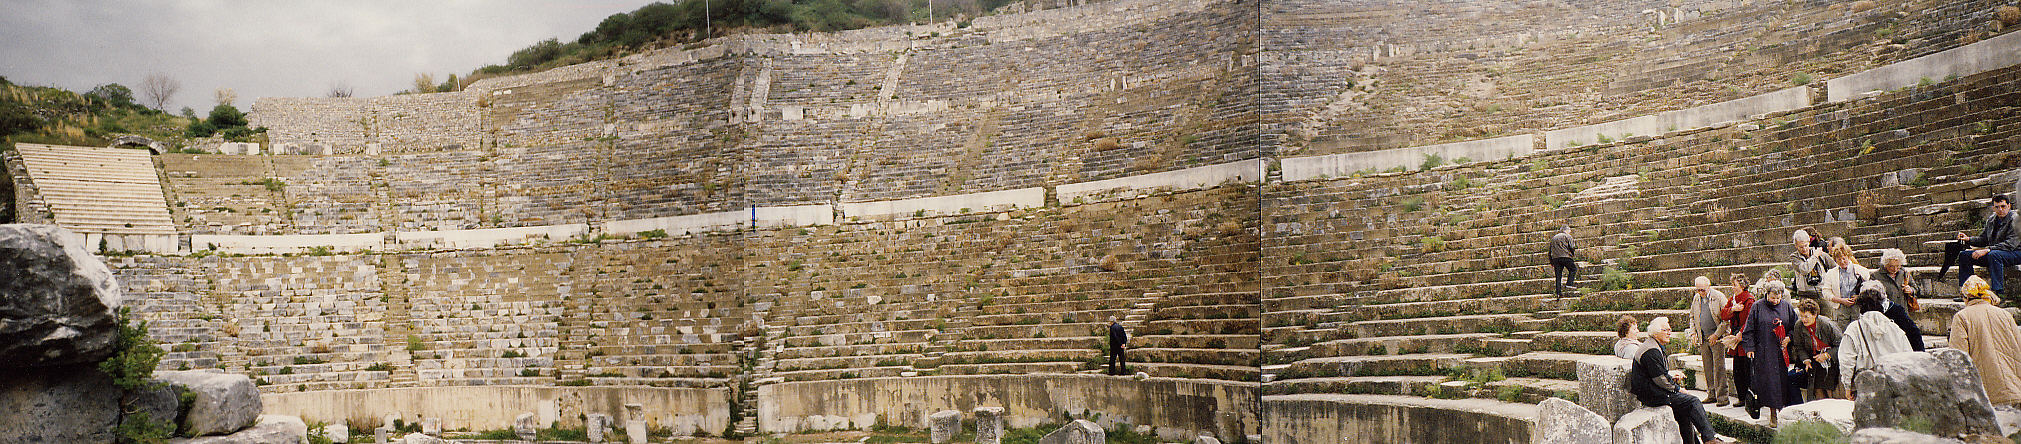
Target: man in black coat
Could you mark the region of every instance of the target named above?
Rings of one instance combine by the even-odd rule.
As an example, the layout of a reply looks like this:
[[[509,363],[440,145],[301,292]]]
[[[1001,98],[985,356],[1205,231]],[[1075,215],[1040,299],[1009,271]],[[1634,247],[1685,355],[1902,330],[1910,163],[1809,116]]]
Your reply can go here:
[[[1113,317],[1108,327],[1109,345],[1109,353],[1108,374],[1113,375],[1123,375],[1127,373],[1123,355],[1125,346],[1128,339],[1128,333],[1120,324],[1117,318]]]
[[[1956,234],[1957,241],[1947,245],[1946,268],[1953,261],[1957,262],[1960,269],[1957,281],[1961,287],[1964,281],[1973,275],[1973,265],[1987,266],[1992,291],[1996,294],[2004,294],[2004,269],[2021,259],[2021,230],[2016,230],[2017,216],[2007,195],[1996,195],[1991,198],[1990,207],[1994,210],[1985,223],[1979,236],[1973,237],[1960,232]],[[1969,247],[1983,247],[1975,249],[1966,249]]]
[[[1669,374],[1667,352],[1663,346],[1673,335],[1666,317],[1658,317],[1650,322],[1647,339],[1640,349],[1629,373],[1629,390],[1645,407],[1671,406],[1684,443],[1717,443],[1712,439],[1715,435],[1698,398],[1681,392],[1676,381]],[[1701,433],[1705,440],[1699,440]]]

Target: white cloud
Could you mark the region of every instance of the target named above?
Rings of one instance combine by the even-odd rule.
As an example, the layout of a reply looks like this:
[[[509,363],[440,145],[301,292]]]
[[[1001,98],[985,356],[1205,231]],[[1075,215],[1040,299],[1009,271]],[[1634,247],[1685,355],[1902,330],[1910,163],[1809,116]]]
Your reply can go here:
[[[163,72],[181,81],[182,89],[167,108],[191,107],[202,113],[212,105],[212,91],[223,86],[235,89],[242,107],[258,97],[322,96],[333,83],[347,83],[361,96],[386,95],[409,87],[415,73],[430,72],[440,81],[450,74],[463,75],[482,65],[500,63],[513,51],[551,36],[569,40],[589,30],[608,15],[633,10],[653,0],[593,0],[571,1],[508,0],[221,1],[128,0],[76,2],[64,0],[0,0],[0,43],[0,75],[15,83],[56,86],[80,92],[107,82],[135,87],[150,72]]]

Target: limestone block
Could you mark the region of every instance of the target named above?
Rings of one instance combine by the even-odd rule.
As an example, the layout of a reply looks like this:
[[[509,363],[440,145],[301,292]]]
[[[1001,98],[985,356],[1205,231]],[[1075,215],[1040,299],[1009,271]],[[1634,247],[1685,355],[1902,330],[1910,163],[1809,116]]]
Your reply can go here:
[[[420,424],[421,433],[433,436],[441,436],[440,418],[432,417],[423,417]]]
[[[1590,410],[1611,422],[1619,419],[1624,414],[1642,406],[1626,389],[1624,383],[1632,365],[1631,361],[1611,356],[1601,356],[1578,361],[1576,371],[1579,382],[1578,404]]]
[[[259,394],[251,379],[245,375],[196,371],[169,371],[156,373],[157,378],[193,393],[195,400],[182,420],[183,430],[194,436],[230,433],[254,424],[263,408]]]
[[[611,427],[612,424],[610,416],[599,413],[595,413],[586,415],[585,422],[586,434],[589,442],[594,443],[603,443],[605,435]]]
[[[306,442],[308,434],[306,425],[299,417],[276,415],[262,415],[257,418],[257,424],[227,435],[198,437],[189,439],[172,439],[166,442],[172,444],[296,444]]]
[[[1837,428],[1843,433],[1849,434],[1854,431],[1853,413],[1855,405],[1854,401],[1842,399],[1820,399],[1785,408],[1780,413],[1781,418],[1786,421],[1816,421],[1831,424]]]
[[[1918,418],[1932,425],[1934,434],[1940,436],[1961,436],[1969,434],[1997,434],[2000,430],[1993,409],[1981,384],[1978,372],[1964,352],[1955,349],[1941,348],[1922,353],[1896,353],[1881,357],[1874,368],[1858,375],[1854,382],[1858,395],[1853,411],[1854,424],[1860,429],[1879,427],[1894,428],[1910,418]]]
[[[1076,420],[1040,438],[1040,444],[1101,444],[1106,442],[1106,431],[1099,425],[1087,420]]]
[[[1885,444],[1906,443],[1929,444],[1965,444],[1961,440],[1934,436],[1911,431],[1891,428],[1869,428],[1860,430],[1850,435],[1849,443],[1854,444]]]
[[[392,428],[383,426],[378,428],[374,429],[374,444],[387,444],[389,437],[393,432]]]
[[[1537,442],[1544,444],[1602,444],[1612,442],[1611,425],[1598,414],[1575,403],[1554,397],[1545,399],[1539,406],[1538,425],[1541,434]]]
[[[0,356],[0,367],[35,367],[74,364],[94,364],[110,356],[117,333],[114,311],[123,303],[121,288],[108,267],[89,252],[96,246],[88,246],[83,236],[52,225],[0,224],[0,265],[0,303]]]
[[[92,364],[59,367],[0,369],[0,413],[0,442],[113,442],[112,430],[118,420],[120,392],[108,376],[98,371]]]
[[[647,426],[642,404],[625,404],[626,418],[625,426],[628,439],[631,444],[645,444],[647,437]]]
[[[950,442],[961,430],[961,414],[954,410],[941,410],[929,415],[928,425],[930,432],[931,442],[935,444]]]
[[[537,418],[535,414],[529,412],[518,415],[514,421],[514,430],[515,434],[520,440],[529,441],[533,440],[537,434],[539,426]]]
[[[975,421],[975,443],[980,444],[996,444],[1000,443],[1004,430],[1004,407],[979,407],[974,409]]]
[[[1674,417],[1672,409],[1668,406],[1637,408],[1623,415],[1612,427],[1612,443],[1617,444],[1645,444],[1678,442],[1681,430]]]
[[[125,399],[132,411],[122,415],[121,421],[137,420],[144,415],[147,421],[162,422],[173,425],[180,422],[180,395],[184,390],[159,379],[155,379],[153,387],[136,392],[128,393]]]
[[[350,435],[348,425],[341,422],[324,425],[323,436],[333,442],[347,442]]]
[[[1197,437],[1193,444],[1222,444],[1216,437],[1206,435],[1202,435]]]
[[[451,444],[450,441],[421,433],[411,433],[402,437],[402,444]]]

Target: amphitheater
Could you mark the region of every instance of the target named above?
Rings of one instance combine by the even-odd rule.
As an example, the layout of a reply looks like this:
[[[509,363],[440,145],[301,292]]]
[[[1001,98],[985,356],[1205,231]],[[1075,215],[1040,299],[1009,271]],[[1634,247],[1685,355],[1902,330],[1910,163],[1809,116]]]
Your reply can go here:
[[[1691,277],[1763,272],[1786,261],[1789,230],[1808,226],[1848,240],[1870,266],[1883,248],[1902,248],[1932,293],[1942,241],[1982,216],[1987,195],[2015,192],[2021,137],[2021,43],[2009,1],[1489,0],[1482,1],[1114,0],[978,17],[971,21],[827,33],[744,35],[531,74],[486,79],[458,92],[366,98],[260,98],[249,109],[270,140],[250,154],[152,154],[135,150],[21,144],[5,157],[19,218],[84,232],[100,249],[166,350],[161,369],[214,369],[257,377],[268,411],[370,430],[388,415],[470,431],[505,428],[523,411],[554,427],[581,427],[585,416],[640,404],[656,434],[724,436],[914,426],[936,410],[1002,406],[1012,428],[1086,418],[1183,442],[1530,442],[1537,439],[1538,402],[1579,392],[1577,362],[1609,353],[1615,317],[1683,316]],[[1579,296],[1553,299],[1544,243],[1563,224],[1584,244]],[[1131,330],[1134,378],[1102,374],[1109,317]],[[1916,320],[1935,336],[1961,304],[1931,293]],[[1761,427],[1737,409],[1714,409],[1726,427]]]

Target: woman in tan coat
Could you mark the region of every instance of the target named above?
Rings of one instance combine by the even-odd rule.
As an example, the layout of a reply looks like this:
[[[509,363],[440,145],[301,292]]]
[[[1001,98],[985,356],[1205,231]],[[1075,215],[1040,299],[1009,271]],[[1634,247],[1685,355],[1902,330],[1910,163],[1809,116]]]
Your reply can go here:
[[[1960,288],[1967,300],[1966,307],[1954,315],[1949,325],[1949,343],[1951,347],[1964,351],[1971,357],[1981,376],[1985,390],[1994,405],[2021,405],[2021,355],[2021,331],[2012,315],[1998,307],[1998,297],[1991,292],[1986,281],[1974,275]]]

